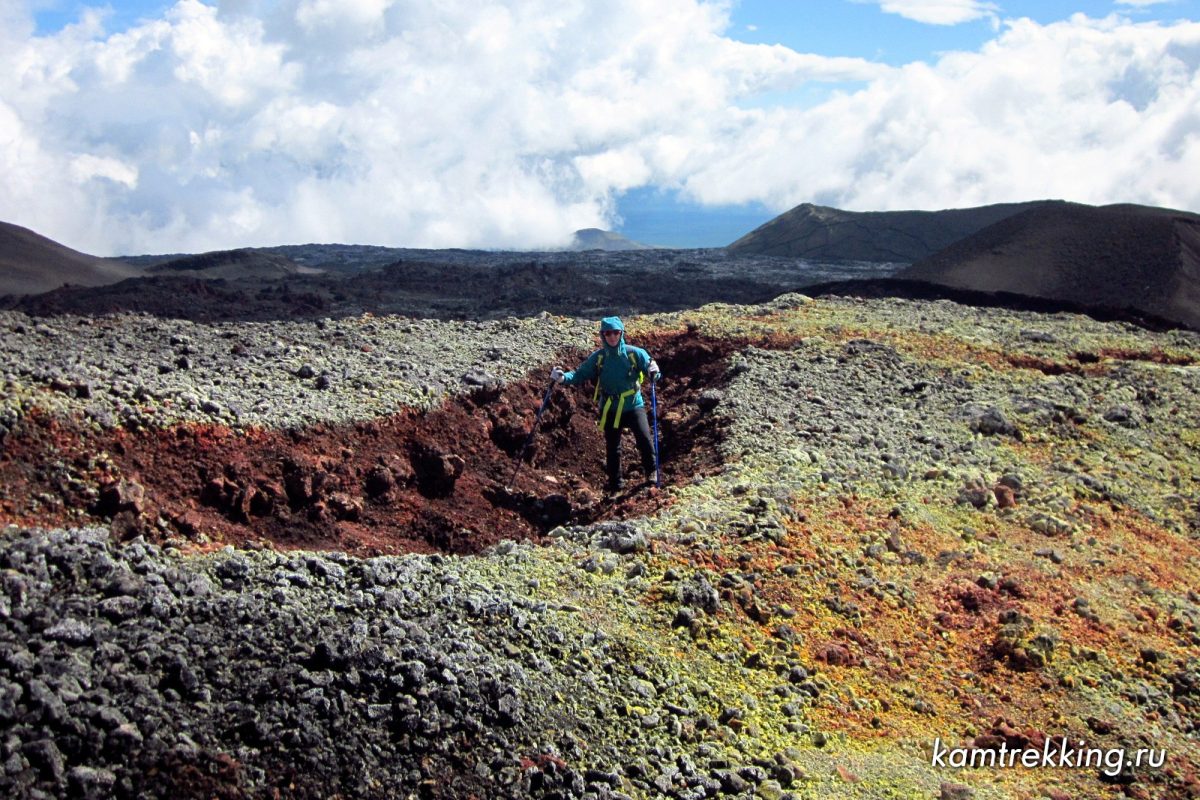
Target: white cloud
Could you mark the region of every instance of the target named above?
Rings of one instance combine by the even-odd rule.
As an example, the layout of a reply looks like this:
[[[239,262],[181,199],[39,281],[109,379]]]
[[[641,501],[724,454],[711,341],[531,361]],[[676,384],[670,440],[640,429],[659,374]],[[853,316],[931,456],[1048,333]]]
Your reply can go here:
[[[622,150],[607,150],[597,154],[578,157],[572,162],[584,183],[607,186],[620,192],[647,183],[652,174],[646,160],[635,146]]]
[[[1200,24],[1133,25],[1115,18],[1099,21],[1080,17],[1044,27],[1027,20],[1012,22],[1004,34],[977,53],[951,53],[932,65],[915,63],[889,73],[858,93],[840,95],[818,107],[801,112],[777,109],[744,119],[741,129],[724,140],[722,151],[685,181],[692,198],[711,204],[763,200],[779,211],[806,200],[859,210],[962,207],[1004,201],[1056,198],[1092,203],[1136,202],[1200,210],[1200,189],[1192,178],[1200,167]]]
[[[124,163],[117,159],[89,154],[82,154],[70,160],[70,173],[77,183],[84,183],[95,178],[104,178],[132,189],[136,188],[138,173],[136,167]]]
[[[196,0],[181,0],[168,14],[170,48],[174,57],[172,76],[181,87],[196,86],[204,97],[217,100],[221,105],[233,107],[251,104],[265,97],[288,92],[299,71],[297,65],[284,62],[284,45],[264,41],[262,26],[258,20],[238,17],[228,20],[219,20],[215,9]]]
[[[982,0],[871,0],[879,5],[883,11],[901,16],[922,23],[938,25],[955,25],[983,18],[995,18],[999,9],[996,4]]]
[[[933,208],[1053,196],[1091,202],[1136,201],[1200,209],[1200,190],[1187,178],[1200,173],[1200,24],[1167,26],[1078,17],[1052,26],[1016,21],[979,53],[957,53],[897,69],[855,58],[829,58],[727,39],[727,6],[687,0],[509,0],[503,2],[396,0],[227,0],[217,7],[181,0],[163,18],[108,36],[97,13],[51,37],[34,37],[27,7],[0,1],[0,216],[92,253],[169,252],[312,241],[429,246],[531,247],[565,242],[574,229],[612,224],[615,193],[646,184],[679,189],[705,204],[760,200],[779,210],[809,199],[850,208]],[[806,108],[743,108],[755,94],[784,96],[811,80],[860,87]],[[983,4],[944,3],[962,12]]]
[[[725,39],[728,8],[689,0],[645,4],[636,0],[511,0],[500,2],[397,0],[241,0],[213,6],[181,0],[162,17],[109,36],[98,13],[52,37],[33,37],[28,7],[2,0],[10,18],[0,62],[0,90],[12,134],[0,142],[0,160],[13,167],[0,191],[0,218],[21,222],[78,247],[101,253],[197,249],[318,239],[432,246],[531,246],[565,241],[575,228],[607,225],[613,218],[613,193],[646,182],[683,182],[723,135],[727,112],[740,94],[791,87],[806,80],[867,80],[887,70],[859,59],[829,59]],[[31,203],[33,192],[59,195],[63,203]]]

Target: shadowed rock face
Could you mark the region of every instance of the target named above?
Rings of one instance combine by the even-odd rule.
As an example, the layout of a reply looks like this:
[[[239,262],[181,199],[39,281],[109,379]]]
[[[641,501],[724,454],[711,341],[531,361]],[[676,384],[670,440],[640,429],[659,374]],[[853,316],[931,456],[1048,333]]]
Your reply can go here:
[[[759,227],[729,246],[730,252],[811,259],[911,263],[925,258],[959,240],[1014,214],[1029,210],[1056,205],[1053,200],[1028,203],[1001,204],[975,208],[934,211],[853,212],[809,204],[802,204]]]
[[[1084,306],[1134,310],[1196,327],[1200,325],[1200,216],[1191,213],[1130,205],[1096,207],[1074,204],[1057,204],[1031,209],[1001,221],[912,266],[898,277],[976,291],[1015,293],[1064,301]]]

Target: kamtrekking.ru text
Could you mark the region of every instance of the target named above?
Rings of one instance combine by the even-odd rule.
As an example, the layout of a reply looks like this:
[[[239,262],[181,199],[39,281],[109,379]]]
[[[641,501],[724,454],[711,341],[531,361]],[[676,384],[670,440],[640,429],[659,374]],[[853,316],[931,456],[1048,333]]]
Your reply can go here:
[[[1047,737],[1042,748],[1009,748],[1007,742],[1002,743],[999,748],[989,749],[958,747],[945,747],[939,738],[935,738],[931,766],[957,768],[1009,768],[1019,765],[1027,768],[1048,767],[1072,769],[1097,768],[1110,778],[1119,775],[1127,766],[1136,768],[1144,765],[1160,769],[1166,761],[1166,749],[1139,749],[1131,754],[1122,748],[1087,748],[1081,740],[1076,748],[1070,747],[1066,738],[1052,739]]]

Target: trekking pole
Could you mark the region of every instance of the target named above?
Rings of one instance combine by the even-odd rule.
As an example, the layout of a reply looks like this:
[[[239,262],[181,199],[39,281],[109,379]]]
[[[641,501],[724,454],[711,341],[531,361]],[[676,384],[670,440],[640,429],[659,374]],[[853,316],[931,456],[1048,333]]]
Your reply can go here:
[[[540,421],[550,399],[555,383],[553,380],[545,391],[540,407],[537,412],[534,423],[521,448],[516,460],[512,474],[506,487],[506,491],[510,490],[519,470],[524,454],[534,438],[537,429],[540,424]]]
[[[659,453],[659,441],[657,419],[657,410],[655,386],[658,379],[657,374],[651,382],[652,412],[654,439],[654,450],[656,477],[656,488],[661,488],[661,469]]]

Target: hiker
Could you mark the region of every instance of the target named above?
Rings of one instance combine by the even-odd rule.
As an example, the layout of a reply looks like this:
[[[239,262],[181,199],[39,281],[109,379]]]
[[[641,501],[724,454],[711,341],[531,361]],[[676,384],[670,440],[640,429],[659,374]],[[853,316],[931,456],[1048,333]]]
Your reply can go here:
[[[574,370],[565,373],[561,367],[555,367],[550,374],[554,382],[569,385],[577,385],[596,378],[596,387],[593,398],[597,402],[600,413],[599,425],[604,432],[606,448],[607,488],[610,493],[623,489],[620,452],[621,429],[632,429],[641,459],[642,467],[648,482],[654,482],[656,470],[655,455],[644,400],[639,389],[645,377],[655,382],[661,375],[658,365],[644,349],[625,343],[623,322],[616,316],[603,318],[599,329],[603,345]]]

